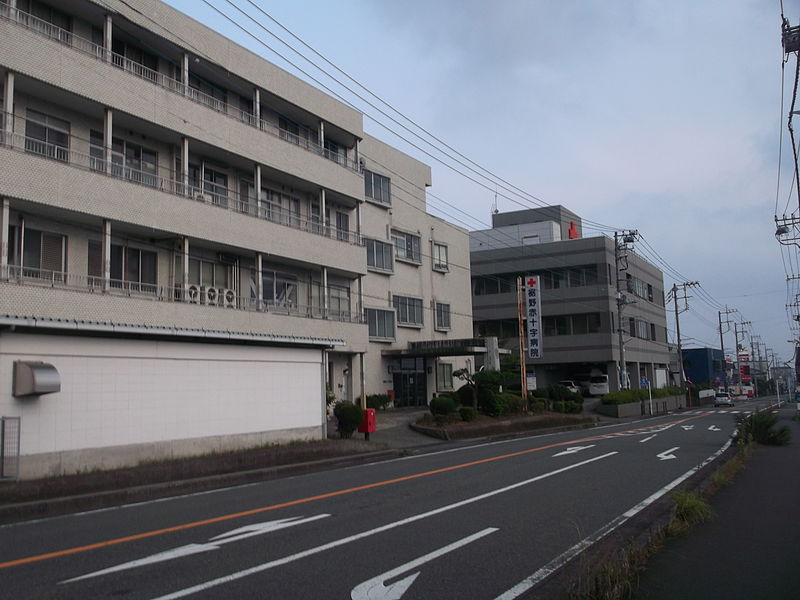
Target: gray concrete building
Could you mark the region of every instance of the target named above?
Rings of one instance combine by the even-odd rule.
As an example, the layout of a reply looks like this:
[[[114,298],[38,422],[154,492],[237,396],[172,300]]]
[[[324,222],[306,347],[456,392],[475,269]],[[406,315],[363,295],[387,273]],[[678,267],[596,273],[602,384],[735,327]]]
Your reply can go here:
[[[540,358],[526,360],[527,369],[536,376],[537,388],[566,379],[586,383],[592,375],[607,376],[610,391],[620,388],[618,326],[622,328],[626,369],[632,387],[637,387],[645,376],[655,388],[670,384],[663,276],[660,270],[629,249],[617,267],[614,239],[602,236],[583,237],[580,217],[560,206],[493,214],[492,229],[473,232],[469,236],[475,335],[499,337],[502,346],[516,352],[518,345],[517,277],[539,274],[541,287],[542,351]],[[621,324],[617,314],[617,276],[625,304]]]
[[[467,356],[452,355],[472,335],[467,232],[427,214],[425,188],[431,184],[431,168],[365,134],[360,113],[158,0],[0,0],[0,421],[5,443],[0,476],[34,477],[294,439],[316,439],[326,435],[326,395],[359,402],[366,394],[392,392],[398,404],[425,404],[436,391],[453,387],[452,371],[467,364]]]

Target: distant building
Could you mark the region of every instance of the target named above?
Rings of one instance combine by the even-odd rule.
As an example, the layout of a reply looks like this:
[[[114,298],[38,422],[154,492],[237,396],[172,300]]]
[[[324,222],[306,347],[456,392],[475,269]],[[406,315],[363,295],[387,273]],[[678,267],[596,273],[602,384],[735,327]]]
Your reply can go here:
[[[694,384],[706,384],[711,387],[719,387],[725,385],[725,362],[723,354],[720,349],[703,347],[705,348],[696,348],[682,349],[682,354],[685,378]]]
[[[536,386],[541,387],[566,379],[585,383],[592,374],[608,376],[611,391],[620,388],[618,327],[622,327],[627,371],[631,387],[639,387],[642,378],[647,378],[655,388],[671,384],[665,313],[663,276],[660,270],[629,249],[617,272],[615,264],[615,241],[606,237],[583,237],[582,219],[561,205],[492,215],[492,228],[470,233],[474,327],[477,336],[498,336],[503,347],[517,352],[518,336],[516,283],[519,276],[539,275],[541,282],[542,316],[542,357],[526,360],[527,370],[536,375]],[[617,322],[617,277],[619,277],[625,304],[622,324]]]

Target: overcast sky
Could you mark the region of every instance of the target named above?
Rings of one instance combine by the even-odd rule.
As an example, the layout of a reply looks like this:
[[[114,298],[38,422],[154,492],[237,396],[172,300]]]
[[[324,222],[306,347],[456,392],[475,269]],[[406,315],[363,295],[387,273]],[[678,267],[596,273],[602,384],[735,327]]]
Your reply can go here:
[[[290,71],[296,70],[211,9],[214,5],[347,98],[364,113],[400,132],[399,128],[286,49],[231,7],[235,2],[271,30],[303,49],[255,8],[255,4],[373,92],[471,160],[547,204],[562,204],[584,219],[584,235],[612,234],[615,229],[638,229],[644,240],[635,247],[665,272],[665,288],[684,281],[699,281],[703,289],[690,291],[689,310],[680,314],[683,346],[718,346],[717,309],[726,306],[740,310],[733,318],[752,321],[751,330],[784,361],[792,357],[796,332],[790,329],[786,306],[800,288],[793,279],[787,291],[787,275],[800,273],[796,251],[776,243],[774,216],[798,210],[797,194],[789,196],[792,182],[791,149],[780,110],[783,93],[787,115],[794,78],[794,57],[787,63],[784,86],[781,81],[780,0],[441,0],[272,0],[167,0],[171,4]],[[365,130],[434,167],[429,210],[469,229],[488,228],[496,186],[480,187],[394,136],[370,118],[365,118]],[[537,205],[497,188],[500,211]],[[800,23],[800,0],[784,0],[784,12],[794,26]],[[784,160],[778,189],[778,156],[782,127]],[[674,317],[668,304],[668,326],[674,342]],[[725,348],[733,348],[733,331],[725,334]],[[589,229],[592,222],[606,228]]]

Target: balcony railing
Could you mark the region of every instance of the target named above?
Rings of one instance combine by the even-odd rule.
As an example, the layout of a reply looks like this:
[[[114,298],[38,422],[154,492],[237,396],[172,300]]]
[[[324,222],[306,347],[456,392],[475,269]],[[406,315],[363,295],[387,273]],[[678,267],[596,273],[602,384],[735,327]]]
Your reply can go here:
[[[181,303],[225,309],[277,314],[306,318],[321,319],[361,324],[366,322],[360,311],[352,312],[341,310],[324,309],[320,306],[306,305],[291,301],[279,301],[238,295],[236,290],[220,287],[182,284],[166,286],[141,282],[113,279],[14,265],[8,265],[0,269],[0,281],[4,283],[41,287],[67,289],[80,292],[121,297],[131,297],[161,302]]]
[[[108,50],[101,45],[97,44],[32,15],[10,7],[0,2],[0,19],[14,23],[36,33],[75,49],[100,61],[109,63],[134,76],[208,107],[231,118],[263,131],[332,161],[353,172],[359,172],[360,168],[358,163],[339,153],[329,151],[307,137],[290,132],[271,122],[261,119],[254,115],[171,77],[147,67],[142,64]]]
[[[68,147],[45,142],[16,133],[4,134],[0,129],[0,145],[19,151],[68,164],[72,167],[91,171],[139,185],[237,212],[310,233],[356,245],[364,245],[361,236],[356,232],[336,228],[313,219],[309,220],[276,204],[265,201],[258,202],[253,196],[240,196],[237,191],[222,185],[204,181],[201,185],[185,185],[181,177],[170,172],[168,177],[120,164],[122,155],[113,156],[109,166],[106,160],[95,155],[83,153]]]

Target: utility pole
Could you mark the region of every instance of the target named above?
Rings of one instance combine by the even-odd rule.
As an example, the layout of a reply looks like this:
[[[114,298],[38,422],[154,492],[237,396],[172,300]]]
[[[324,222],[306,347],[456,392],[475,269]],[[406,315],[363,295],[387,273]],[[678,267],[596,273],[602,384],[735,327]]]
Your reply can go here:
[[[619,351],[619,366],[618,370],[619,384],[620,389],[629,389],[630,385],[628,379],[623,337],[623,310],[626,304],[628,304],[627,297],[621,292],[621,284],[620,271],[624,271],[628,269],[627,252],[629,248],[628,244],[635,242],[639,232],[635,230],[624,230],[621,232],[615,232],[614,236],[615,256],[616,289],[617,311],[617,324]]]
[[[731,321],[727,319],[728,315],[736,311],[736,309],[728,309],[727,304],[724,311],[718,311],[720,339],[720,343],[722,355],[723,370],[725,391],[728,392],[728,379],[727,364],[725,359],[723,331],[722,326],[723,325],[722,314],[724,313],[726,317],[725,324],[729,325]]]
[[[680,330],[678,303],[678,285],[673,283],[672,292],[672,297],[674,304],[676,327],[677,346],[679,367],[680,381],[680,388],[685,391],[685,375],[682,356],[682,350]],[[680,285],[683,291],[682,299],[685,303],[684,311],[688,309],[688,300],[687,289],[700,285],[696,280],[691,282],[685,282]]]
[[[739,388],[741,394],[742,381],[741,368],[739,356],[739,333],[736,322],[734,322],[735,344],[736,359],[737,373],[737,377]],[[751,325],[751,321],[743,321],[739,324],[743,326],[747,325]],[[745,332],[742,332],[743,337]]]

